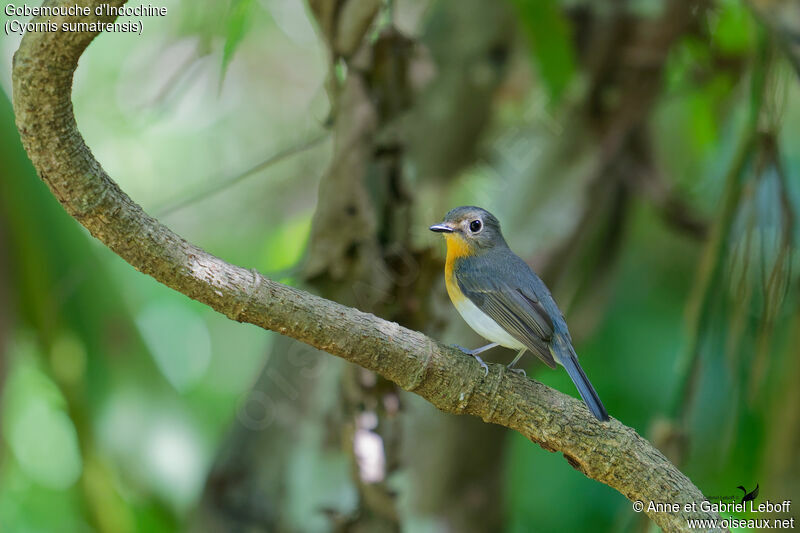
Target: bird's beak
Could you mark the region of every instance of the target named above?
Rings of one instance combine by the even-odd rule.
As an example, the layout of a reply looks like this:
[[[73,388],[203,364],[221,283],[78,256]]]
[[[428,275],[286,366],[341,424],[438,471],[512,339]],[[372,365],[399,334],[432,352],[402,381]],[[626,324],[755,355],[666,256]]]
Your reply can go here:
[[[442,223],[443,224],[438,224],[430,226],[430,230],[434,232],[443,233],[451,233],[455,231],[452,227],[449,226]]]

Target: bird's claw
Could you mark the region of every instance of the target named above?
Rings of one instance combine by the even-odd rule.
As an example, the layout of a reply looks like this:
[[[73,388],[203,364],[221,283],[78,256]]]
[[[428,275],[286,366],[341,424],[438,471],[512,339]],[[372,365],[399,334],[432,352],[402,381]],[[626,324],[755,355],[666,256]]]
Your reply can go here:
[[[524,369],[520,368],[507,367],[507,370],[522,376],[527,377],[526,371]]]
[[[451,346],[461,351],[467,355],[474,357],[479,363],[485,372],[484,377],[488,376],[489,370],[488,366],[479,355],[475,354],[473,350],[469,350],[457,344],[452,344]]]
[[[473,354],[473,356],[479,363],[484,370],[485,374],[484,373],[484,378],[488,376],[489,370],[488,366],[485,361],[483,361],[481,357],[477,355]]]

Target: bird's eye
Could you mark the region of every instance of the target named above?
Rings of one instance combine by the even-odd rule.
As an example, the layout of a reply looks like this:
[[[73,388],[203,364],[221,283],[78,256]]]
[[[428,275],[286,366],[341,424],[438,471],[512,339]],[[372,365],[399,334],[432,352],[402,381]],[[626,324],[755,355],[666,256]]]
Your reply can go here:
[[[482,224],[480,220],[474,220],[470,223],[469,228],[472,233],[476,233],[480,231],[482,228]]]

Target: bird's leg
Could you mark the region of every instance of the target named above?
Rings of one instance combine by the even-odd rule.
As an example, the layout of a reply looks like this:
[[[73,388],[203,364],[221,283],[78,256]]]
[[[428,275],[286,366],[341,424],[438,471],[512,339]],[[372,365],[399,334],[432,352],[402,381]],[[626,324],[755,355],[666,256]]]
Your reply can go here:
[[[469,350],[459,345],[455,344],[453,346],[461,351],[466,354],[475,357],[485,372],[484,378],[488,375],[488,366],[478,354],[497,346],[498,346],[498,343],[491,343],[484,346],[473,350]]]
[[[491,343],[476,349],[472,350],[467,349],[457,344],[453,344],[452,346],[458,349],[464,353],[468,355],[477,356],[477,355],[494,347],[498,346],[498,343]]]
[[[507,369],[515,373],[520,374],[526,377],[526,373],[524,369],[513,368],[514,366],[520,359],[526,350],[528,348],[522,348],[512,362],[508,366],[507,364]]]

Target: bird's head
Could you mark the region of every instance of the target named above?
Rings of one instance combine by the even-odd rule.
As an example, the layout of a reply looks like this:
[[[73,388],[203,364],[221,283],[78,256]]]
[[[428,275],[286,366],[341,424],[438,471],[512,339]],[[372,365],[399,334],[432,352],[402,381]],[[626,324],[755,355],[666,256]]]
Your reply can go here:
[[[443,233],[446,239],[448,247],[448,253],[457,256],[478,255],[497,246],[507,246],[502,235],[499,221],[490,213],[482,208],[471,206],[461,206],[448,212],[441,223],[429,227],[431,231]]]

